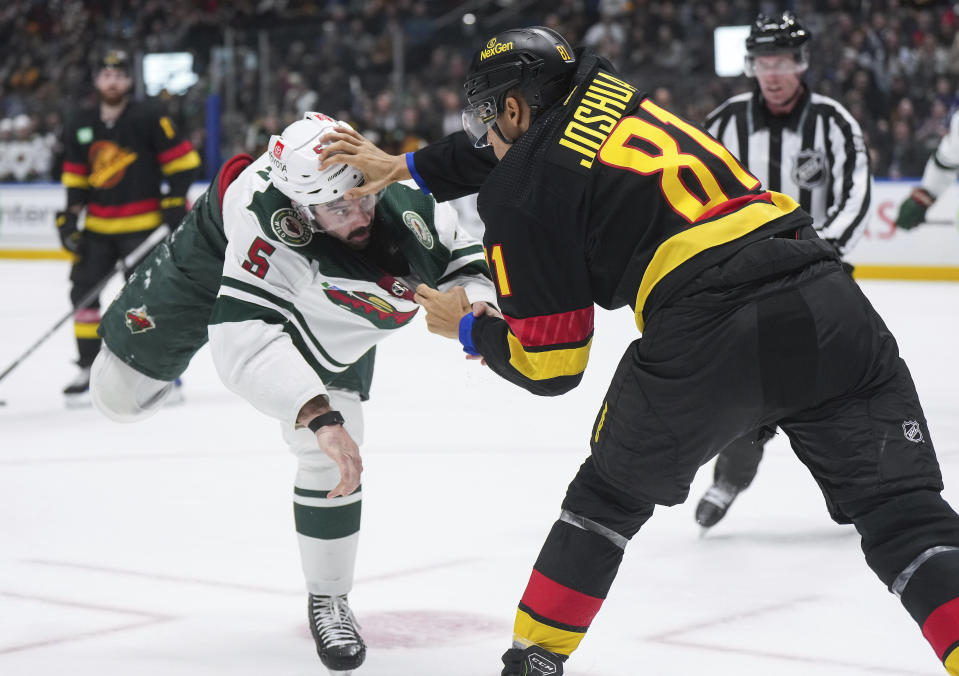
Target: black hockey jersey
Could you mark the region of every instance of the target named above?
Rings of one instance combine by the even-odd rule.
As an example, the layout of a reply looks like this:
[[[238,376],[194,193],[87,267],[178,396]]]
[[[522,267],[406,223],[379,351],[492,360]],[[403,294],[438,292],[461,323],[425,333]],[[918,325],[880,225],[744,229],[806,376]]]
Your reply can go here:
[[[725,147],[699,128],[654,103],[635,87],[617,78],[608,62],[587,53],[582,59],[570,94],[543,114],[486,175],[479,193],[478,208],[486,228],[484,242],[505,322],[485,316],[476,320],[471,337],[493,371],[537,394],[561,394],[580,382],[592,340],[594,303],[608,309],[631,305],[640,332],[656,309],[688,288],[702,271],[726,259],[751,242],[807,226],[812,219],[788,196],[765,190]],[[462,152],[462,140],[449,139],[435,148],[419,150],[412,159],[420,179],[443,197],[455,197],[459,187],[479,183],[479,164],[449,165],[438,171],[443,160]],[[825,246],[812,256],[829,256]]]
[[[104,124],[97,109],[83,110],[66,126],[64,140],[65,151],[63,164],[62,183],[68,188],[68,206],[83,204],[87,207],[84,229],[105,234],[119,234],[153,229],[161,224],[161,208],[184,205],[186,193],[200,163],[200,158],[190,142],[181,135],[172,122],[154,102],[129,102],[112,127]],[[165,178],[170,182],[169,196],[161,196],[161,183]]]

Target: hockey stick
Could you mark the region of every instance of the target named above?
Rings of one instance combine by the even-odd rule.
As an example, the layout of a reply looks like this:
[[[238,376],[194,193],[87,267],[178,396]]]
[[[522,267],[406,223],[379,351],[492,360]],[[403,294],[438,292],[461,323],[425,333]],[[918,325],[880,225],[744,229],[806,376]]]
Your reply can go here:
[[[107,283],[118,273],[122,273],[128,270],[157,246],[169,233],[171,228],[164,224],[152,231],[149,237],[124,258],[117,262],[113,269],[88,292],[68,313],[63,316],[22,354],[9,365],[0,375],[0,382],[52,335],[58,328],[72,317],[76,311],[84,308],[93,303]]]

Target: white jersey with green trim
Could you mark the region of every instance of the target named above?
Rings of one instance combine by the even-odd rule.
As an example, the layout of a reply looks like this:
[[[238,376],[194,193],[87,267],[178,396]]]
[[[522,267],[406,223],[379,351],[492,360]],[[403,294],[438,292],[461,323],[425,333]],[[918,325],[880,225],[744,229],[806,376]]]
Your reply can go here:
[[[347,368],[392,331],[409,323],[419,307],[412,299],[412,291],[421,282],[443,291],[457,285],[464,286],[470,302],[497,300],[481,244],[461,227],[453,208],[422,193],[412,182],[393,184],[381,192],[373,219],[372,236],[378,256],[368,250],[356,251],[330,236],[309,230],[286,197],[270,183],[270,166],[264,155],[245,169],[227,189],[223,201],[223,221],[227,244],[220,290],[210,319],[209,334],[214,363],[225,384],[262,411],[292,426],[303,403],[327,391],[323,381]],[[385,271],[382,261],[388,259],[395,275]]]
[[[936,150],[929,158],[924,169],[921,186],[934,197],[938,197],[954,182],[959,174],[959,111],[953,113],[950,119],[948,132],[941,140]]]

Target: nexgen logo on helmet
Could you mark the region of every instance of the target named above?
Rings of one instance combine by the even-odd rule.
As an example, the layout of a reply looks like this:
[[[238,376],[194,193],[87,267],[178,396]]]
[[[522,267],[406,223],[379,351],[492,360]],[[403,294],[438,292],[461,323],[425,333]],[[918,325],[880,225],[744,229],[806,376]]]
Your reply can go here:
[[[501,43],[494,36],[487,44],[485,49],[480,52],[480,60],[484,60],[490,57],[513,49],[513,42]]]
[[[576,66],[576,60],[570,45],[561,35],[544,26],[506,30],[493,37],[473,56],[464,86],[468,103],[463,112],[463,126],[476,148],[488,145],[488,133],[491,129],[498,132],[495,122],[498,112],[502,110],[507,94],[514,90],[530,107],[533,121],[545,109],[568,93],[571,78]]]

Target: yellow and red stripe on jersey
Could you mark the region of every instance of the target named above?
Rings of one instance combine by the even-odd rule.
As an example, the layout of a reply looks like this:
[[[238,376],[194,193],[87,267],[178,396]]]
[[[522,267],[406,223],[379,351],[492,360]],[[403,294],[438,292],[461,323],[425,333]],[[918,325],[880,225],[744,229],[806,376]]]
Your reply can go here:
[[[955,598],[936,608],[926,619],[922,626],[922,633],[933,649],[940,660],[944,660],[948,669],[949,667],[948,661],[952,661],[952,668],[959,668],[959,650],[954,649],[947,657],[945,653],[959,642],[959,598]],[[949,672],[959,674],[958,670]]]
[[[561,376],[578,375],[584,371],[588,360],[593,330],[593,305],[578,310],[521,319],[503,315],[510,329],[507,338],[510,354],[509,363],[524,376],[532,380],[544,380]],[[558,344],[565,346],[557,349]]]
[[[514,638],[523,643],[534,643],[558,654],[568,655],[577,648],[604,600],[577,591],[552,580],[534,569],[519,606],[514,626]]]
[[[162,173],[167,176],[183,171],[195,168],[200,165],[200,157],[188,140],[185,140],[175,146],[158,154],[158,159]]]
[[[98,308],[81,308],[74,313],[74,333],[76,338],[85,339],[98,339],[97,331],[101,316]]]
[[[89,178],[89,168],[86,164],[73,162],[64,161],[62,167],[61,183],[68,188],[74,188],[87,189],[90,187]]]
[[[790,213],[800,206],[795,200],[779,192],[768,191],[759,195],[750,195],[734,199],[703,215],[701,220],[712,219],[707,223],[696,224],[671,237],[660,244],[644,274],[637,295],[635,307],[635,320],[640,331],[644,330],[643,308],[653,288],[669,273],[680,265],[703,251],[735,240],[746,235],[766,223]]]
[[[86,230],[103,234],[115,234],[142,231],[158,227],[161,223],[160,201],[156,197],[120,205],[110,205],[88,204],[84,226]]]

